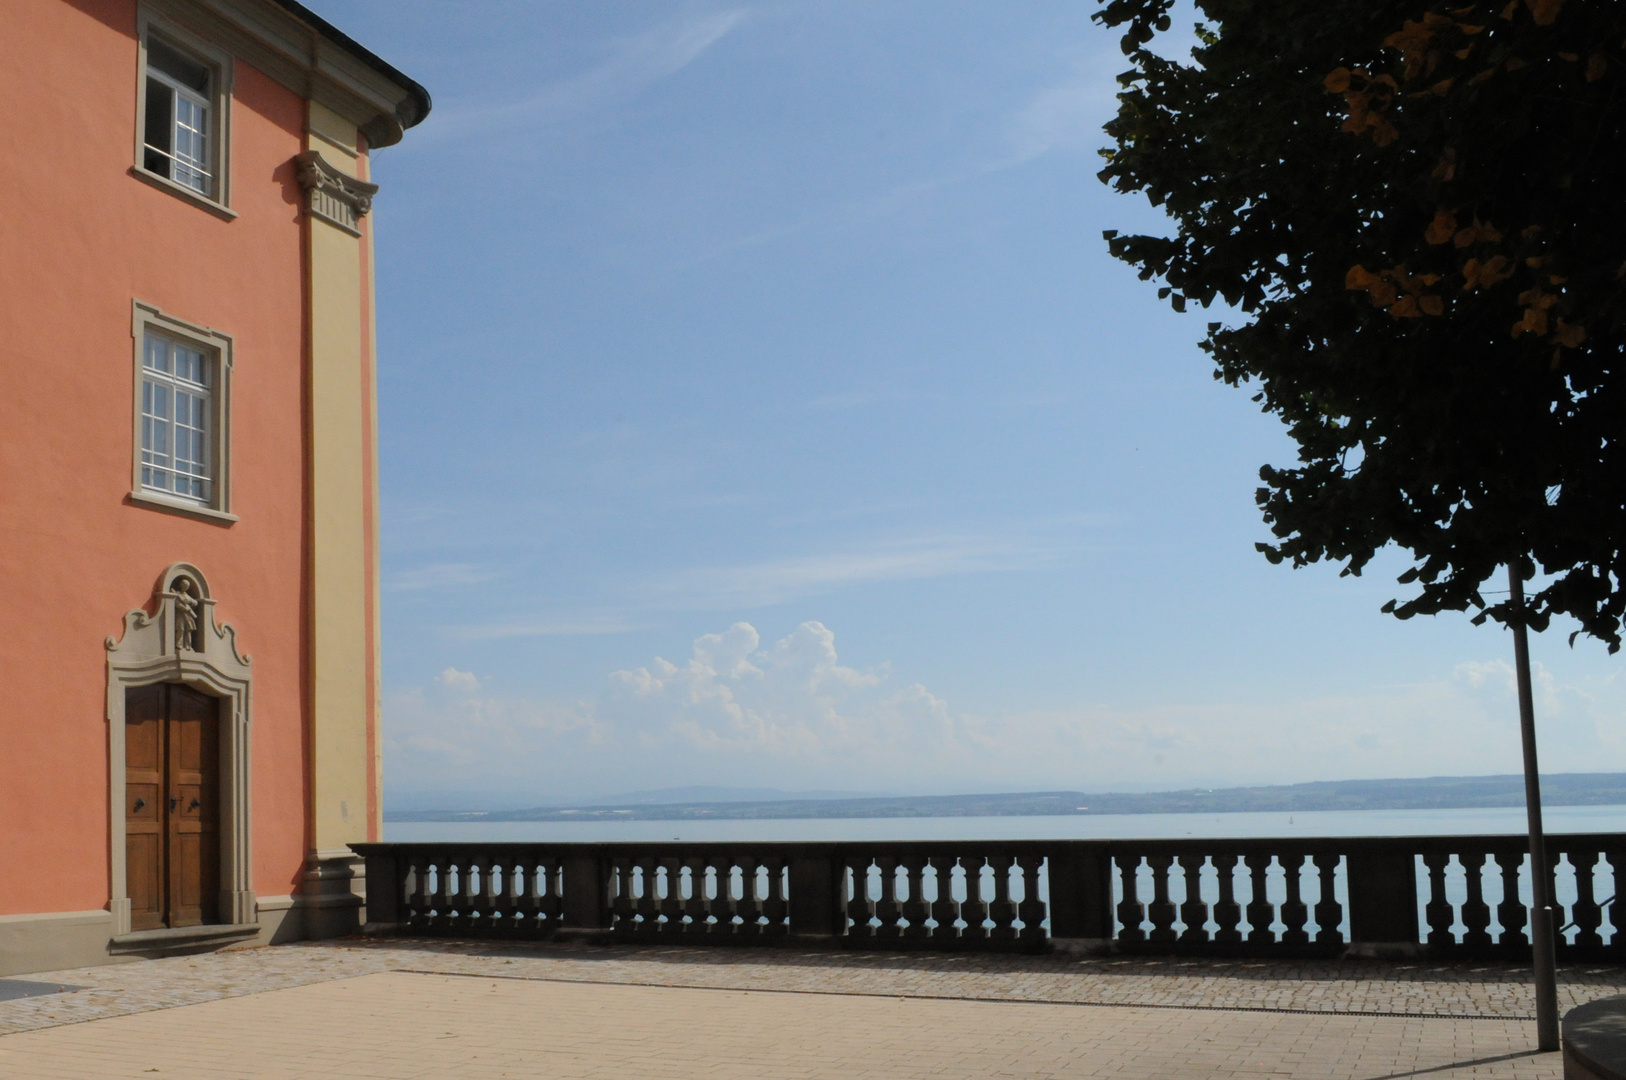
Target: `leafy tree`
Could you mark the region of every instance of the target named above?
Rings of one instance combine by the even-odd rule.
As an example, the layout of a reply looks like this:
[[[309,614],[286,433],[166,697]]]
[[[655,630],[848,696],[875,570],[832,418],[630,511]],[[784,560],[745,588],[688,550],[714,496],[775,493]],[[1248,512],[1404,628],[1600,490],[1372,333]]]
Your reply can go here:
[[[1120,192],[1142,192],[1174,220],[1172,237],[1107,235],[1111,253],[1136,267],[1178,311],[1223,300],[1246,321],[1209,324],[1204,345],[1224,382],[1256,388],[1256,401],[1283,420],[1300,449],[1294,467],[1263,467],[1257,500],[1276,540],[1258,548],[1273,562],[1339,561],[1353,575],[1390,543],[1413,553],[1413,566],[1399,580],[1416,591],[1384,607],[1401,618],[1454,609],[1542,630],[1560,612],[1618,651],[1626,607],[1626,196],[1626,6],[1609,0],[1520,0],[1462,4],[1400,0],[1199,0],[1198,44],[1187,61],[1160,57],[1150,46],[1169,27],[1171,0],[1109,0],[1095,19],[1122,30],[1129,60],[1101,179]],[[1546,575],[1524,611],[1486,600],[1479,588],[1503,564]]]

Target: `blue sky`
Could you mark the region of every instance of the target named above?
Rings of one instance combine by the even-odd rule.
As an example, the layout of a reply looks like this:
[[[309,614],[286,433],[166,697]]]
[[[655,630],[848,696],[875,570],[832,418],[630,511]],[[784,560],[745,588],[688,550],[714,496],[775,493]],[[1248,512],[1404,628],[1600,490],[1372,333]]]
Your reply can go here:
[[[436,111],[400,145],[377,154],[387,798],[393,805],[456,790],[519,803],[690,784],[896,792],[1130,788],[1517,771],[1519,760],[1506,633],[1454,616],[1400,623],[1378,613],[1403,562],[1387,558],[1360,580],[1269,566],[1252,548],[1266,534],[1251,499],[1261,463],[1292,461],[1292,445],[1243,393],[1216,383],[1195,343],[1212,312],[1175,316],[1105,250],[1100,231],[1162,228],[1144,203],[1111,195],[1093,177],[1122,57],[1085,0],[992,5],[948,2],[558,3],[326,0],[322,13],[430,88]],[[1545,768],[1626,769],[1626,688],[1601,645],[1538,637]]]

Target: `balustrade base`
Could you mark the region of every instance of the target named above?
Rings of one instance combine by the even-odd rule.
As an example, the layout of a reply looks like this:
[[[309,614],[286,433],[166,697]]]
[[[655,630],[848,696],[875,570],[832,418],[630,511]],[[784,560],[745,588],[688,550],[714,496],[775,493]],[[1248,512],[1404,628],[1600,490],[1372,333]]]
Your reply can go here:
[[[1108,938],[1050,938],[1049,943],[1049,951],[1068,955],[1086,957],[1096,957],[1109,955],[1116,951],[1115,942]]]
[[[1379,960],[1414,959],[1425,957],[1428,953],[1428,947],[1420,942],[1354,942],[1348,945],[1343,954],[1345,958]]]
[[[607,928],[557,927],[552,930],[551,934],[545,935],[545,939],[568,943],[599,945],[609,945],[617,939],[613,931]]]

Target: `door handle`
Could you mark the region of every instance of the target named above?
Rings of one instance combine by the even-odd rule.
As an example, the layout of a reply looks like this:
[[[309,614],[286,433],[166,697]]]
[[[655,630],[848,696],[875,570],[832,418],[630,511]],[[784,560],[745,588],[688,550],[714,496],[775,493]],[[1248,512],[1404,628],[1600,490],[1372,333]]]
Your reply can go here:
[[[172,797],[169,802],[170,802],[170,809],[172,812],[176,810],[179,801],[178,798],[174,798]]]
[[[198,809],[201,805],[200,800],[194,797],[190,802],[188,809],[189,811]]]
[[[145,808],[146,802],[144,798],[138,797],[135,801],[133,809],[134,812],[138,812]]]

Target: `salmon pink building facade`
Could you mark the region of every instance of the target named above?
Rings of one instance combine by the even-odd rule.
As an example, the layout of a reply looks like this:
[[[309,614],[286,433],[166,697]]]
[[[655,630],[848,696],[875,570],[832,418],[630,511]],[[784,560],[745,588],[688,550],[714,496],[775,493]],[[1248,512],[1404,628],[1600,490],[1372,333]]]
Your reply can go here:
[[[5,392],[0,395],[0,686],[0,974],[353,931],[362,919],[360,864],[347,845],[380,837],[379,676],[371,151],[395,142],[430,109],[425,90],[301,5],[283,0],[20,0],[7,5],[0,41],[0,103],[9,150],[0,163],[0,319]]]

